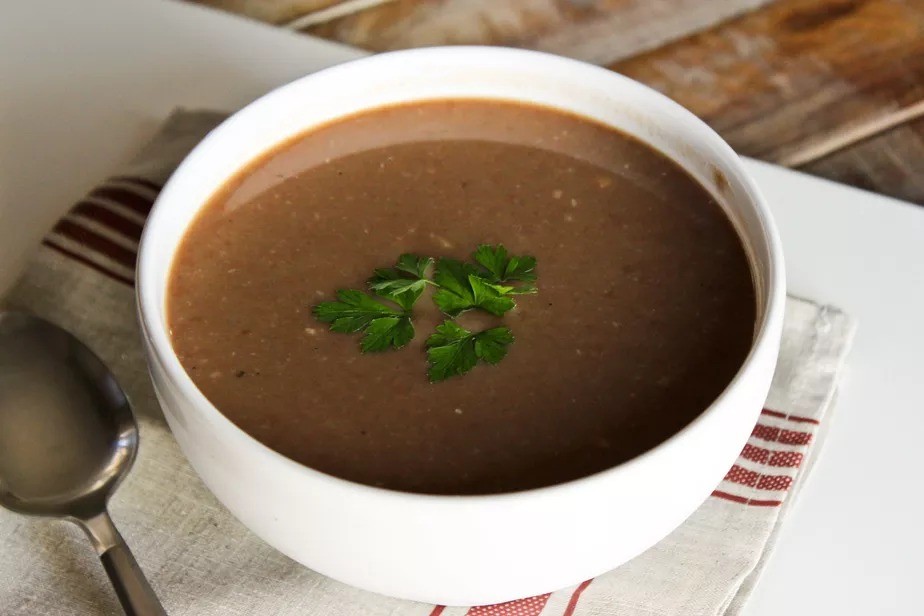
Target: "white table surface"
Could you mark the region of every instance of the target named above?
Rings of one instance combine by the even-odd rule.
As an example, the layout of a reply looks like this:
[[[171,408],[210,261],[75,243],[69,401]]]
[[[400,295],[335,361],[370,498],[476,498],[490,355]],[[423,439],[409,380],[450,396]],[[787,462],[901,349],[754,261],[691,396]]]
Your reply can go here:
[[[920,476],[924,414],[924,209],[756,162],[748,163],[771,203],[782,233],[791,292],[837,305],[858,318],[859,329],[836,414],[823,454],[785,525],[777,549],[746,612],[751,616],[789,614],[922,614],[918,585],[922,572],[924,504]],[[0,15],[0,293],[32,245],[74,199],[133,152],[171,108],[178,105],[233,110],[275,86],[323,66],[357,57],[360,52],[193,6],[161,0],[34,0],[5,4]]]

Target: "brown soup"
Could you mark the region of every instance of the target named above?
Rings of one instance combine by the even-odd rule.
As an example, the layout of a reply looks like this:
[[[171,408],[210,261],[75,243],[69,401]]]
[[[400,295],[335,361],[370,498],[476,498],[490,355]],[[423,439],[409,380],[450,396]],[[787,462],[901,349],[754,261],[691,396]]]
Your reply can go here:
[[[332,123],[293,139],[251,163],[216,193],[190,226],[176,254],[168,289],[168,316],[173,345],[185,369],[206,397],[236,425],[276,451],[319,471],[366,484],[407,491],[443,494],[499,493],[550,485],[604,470],[648,450],[689,424],[724,390],[749,353],[755,325],[755,296],[748,259],[734,227],[710,194],[675,163],[635,139],[588,120],[549,109],[495,101],[453,100],[381,108]],[[333,332],[312,313],[314,305],[333,300],[338,289],[364,289],[373,269],[392,266],[401,253],[462,260],[482,244],[504,244],[510,253],[536,256],[538,294],[516,296],[516,308],[499,317],[473,309],[456,320],[472,331],[504,325],[516,336],[503,360],[436,383],[428,382],[425,340],[446,317],[431,300],[432,284],[413,307],[414,339],[402,349],[361,354],[358,336]]]

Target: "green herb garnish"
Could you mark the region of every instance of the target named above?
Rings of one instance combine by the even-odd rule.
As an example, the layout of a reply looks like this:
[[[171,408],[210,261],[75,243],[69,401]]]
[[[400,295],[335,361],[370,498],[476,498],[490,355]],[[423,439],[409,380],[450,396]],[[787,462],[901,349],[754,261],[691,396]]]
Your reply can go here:
[[[516,281],[527,283],[523,285],[510,287],[507,292],[512,294],[535,293],[538,289],[532,284],[536,279],[536,259],[531,256],[509,256],[503,245],[492,246],[488,245],[480,245],[473,256],[475,260],[483,269],[482,276],[494,283],[512,282]]]
[[[394,268],[376,269],[373,277],[368,281],[370,289],[380,296],[392,300],[406,310],[410,310],[422,293],[427,284],[434,284],[425,276],[429,267],[434,261],[429,257],[421,257],[411,254],[402,254]]]
[[[429,284],[437,288],[432,299],[444,314],[454,318],[466,310],[479,309],[500,317],[516,306],[515,296],[526,293],[536,293],[536,258],[529,256],[510,256],[502,245],[480,245],[473,255],[473,263],[446,258],[438,259],[431,278],[427,276],[434,262],[433,258],[402,254],[394,267],[377,269],[367,283],[374,297],[364,291],[344,289],[337,291],[338,301],[321,303],[313,308],[318,320],[329,323],[332,331],[346,333],[364,333],[360,345],[362,352],[376,352],[403,347],[414,338],[415,332],[412,322],[412,309]],[[427,356],[429,364],[428,376],[432,382],[467,373],[480,361],[495,365],[504,358],[514,338],[508,327],[498,327],[475,333],[461,327],[451,320],[445,320],[426,341]]]
[[[473,265],[451,259],[441,258],[437,262],[433,280],[439,288],[433,298],[438,307],[446,314],[454,317],[467,310],[474,308],[480,308],[499,317],[516,305],[514,299],[508,295],[512,287],[495,284],[480,275]]]
[[[497,327],[477,333],[473,333],[450,320],[445,320],[426,341],[429,366],[428,375],[431,382],[438,382],[450,377],[467,373],[480,361],[495,365],[507,355],[508,347],[515,340],[509,328]]]
[[[400,348],[407,344],[414,336],[414,330],[409,314],[395,309],[378,301],[361,291],[342,289],[337,292],[338,301],[321,303],[315,307],[314,312],[320,321],[330,323],[331,331],[346,333],[366,332],[361,341],[361,352],[377,352],[392,348]]]

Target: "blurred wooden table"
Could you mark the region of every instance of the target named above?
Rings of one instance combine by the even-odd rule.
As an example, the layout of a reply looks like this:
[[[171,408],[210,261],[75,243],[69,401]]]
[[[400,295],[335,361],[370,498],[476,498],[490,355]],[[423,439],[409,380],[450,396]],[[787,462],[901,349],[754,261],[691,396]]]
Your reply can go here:
[[[741,153],[924,205],[924,0],[507,0],[200,0],[205,3],[315,35],[375,51],[441,44],[494,44],[546,50],[604,65],[664,92],[707,121]]]

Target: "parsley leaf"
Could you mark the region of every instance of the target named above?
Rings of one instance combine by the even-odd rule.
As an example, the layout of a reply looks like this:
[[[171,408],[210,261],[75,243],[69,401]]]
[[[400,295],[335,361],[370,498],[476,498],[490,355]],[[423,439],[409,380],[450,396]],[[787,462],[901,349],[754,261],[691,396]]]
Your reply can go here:
[[[395,302],[405,310],[410,310],[422,293],[427,284],[432,284],[427,278],[426,273],[433,260],[429,257],[422,257],[411,254],[404,254],[399,257],[396,267],[376,269],[373,276],[368,282],[370,289],[380,296]]]
[[[515,340],[508,327],[496,327],[475,334],[447,319],[436,328],[436,332],[429,337],[426,342],[429,366],[428,375],[431,382],[439,382],[452,376],[466,374],[480,361],[495,365],[507,355],[508,347]]]
[[[437,261],[433,282],[441,288],[433,295],[433,300],[444,313],[450,316],[456,316],[466,310],[473,308],[481,308],[500,317],[515,306],[514,300],[507,296],[511,288],[491,283],[480,276],[474,266],[452,259],[442,258]]]
[[[469,275],[469,284],[472,290],[474,301],[474,306],[481,308],[495,315],[500,316],[509,310],[515,307],[515,301],[506,295],[512,290],[512,287],[507,287],[486,282],[483,278],[473,275]]]
[[[535,293],[538,289],[532,284],[536,279],[536,259],[532,256],[510,256],[504,246],[500,244],[495,246],[489,245],[480,245],[473,255],[474,259],[483,269],[482,275],[493,283],[499,283],[516,281],[526,283],[519,286],[511,286],[507,294]]]
[[[406,345],[414,336],[414,329],[409,316],[384,317],[373,320],[367,329],[361,341],[361,352],[380,352],[393,348],[397,349]]]
[[[509,255],[503,245],[480,245],[473,255],[473,263],[446,258],[437,259],[431,280],[429,274],[434,258],[402,253],[394,267],[376,269],[368,282],[370,293],[344,288],[337,292],[337,301],[324,302],[314,307],[313,312],[319,320],[330,324],[331,331],[343,333],[363,333],[360,344],[362,352],[377,352],[405,347],[415,336],[411,310],[428,284],[437,287],[432,299],[446,316],[453,317],[475,307],[500,317],[516,306],[516,294],[536,293],[536,259],[531,256]],[[496,364],[505,357],[514,338],[508,327],[497,327],[474,333],[447,319],[426,340],[429,380],[435,382],[466,373],[479,363]]]
[[[319,320],[330,324],[331,331],[342,333],[366,332],[361,341],[361,351],[366,352],[379,352],[391,348],[402,348],[414,337],[414,328],[408,315],[378,301],[361,291],[344,289],[337,292],[338,301],[322,303],[314,307],[314,313]]]

